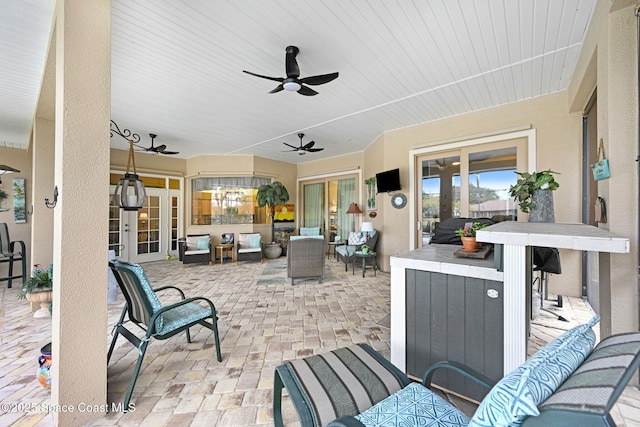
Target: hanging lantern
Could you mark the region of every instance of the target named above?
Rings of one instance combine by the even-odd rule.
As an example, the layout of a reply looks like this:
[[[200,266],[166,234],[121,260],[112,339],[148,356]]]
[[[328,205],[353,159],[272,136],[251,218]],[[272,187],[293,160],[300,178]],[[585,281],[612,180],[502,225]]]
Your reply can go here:
[[[124,175],[117,183],[114,196],[118,201],[119,207],[127,211],[133,211],[142,208],[146,200],[146,193],[144,185],[137,174],[133,149],[133,140],[130,140],[129,156],[126,173]],[[132,163],[134,173],[129,173],[129,168]]]

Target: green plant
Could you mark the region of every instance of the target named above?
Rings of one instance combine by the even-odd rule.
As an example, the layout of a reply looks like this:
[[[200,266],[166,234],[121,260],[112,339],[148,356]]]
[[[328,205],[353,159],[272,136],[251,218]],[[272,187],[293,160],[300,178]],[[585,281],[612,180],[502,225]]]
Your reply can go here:
[[[369,250],[369,246],[365,244],[363,245],[361,245],[361,250],[365,252]]]
[[[275,227],[273,219],[275,214],[275,209],[276,205],[285,204],[289,199],[289,195],[285,186],[280,181],[275,181],[267,186],[267,184],[260,186],[257,192],[257,196],[258,206],[261,207],[267,206],[270,212],[271,218],[271,242],[274,242],[274,227]]]
[[[0,189],[0,201],[1,201],[8,198],[8,195],[4,190]]]
[[[488,224],[478,222],[474,222],[466,225],[464,227],[456,230],[454,235],[461,237],[476,237],[476,231],[485,228]]]
[[[21,289],[18,295],[18,299],[25,299],[27,294],[44,290],[48,290],[52,288],[53,284],[52,279],[52,275],[53,265],[50,265],[48,269],[44,270],[40,264],[35,264],[32,273],[31,277],[25,280]]]
[[[558,174],[558,172],[554,172],[549,169],[544,171],[528,173],[529,172],[515,172],[520,176],[515,185],[512,185],[509,189],[509,195],[518,202],[521,210],[526,213],[537,206],[531,201],[534,191],[539,190],[555,190],[559,187],[559,183],[554,178],[553,174]]]

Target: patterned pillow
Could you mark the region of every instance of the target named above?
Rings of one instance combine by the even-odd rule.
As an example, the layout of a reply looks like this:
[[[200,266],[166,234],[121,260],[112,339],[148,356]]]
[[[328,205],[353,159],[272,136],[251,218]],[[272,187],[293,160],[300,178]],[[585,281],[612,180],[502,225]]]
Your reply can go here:
[[[483,400],[469,423],[469,427],[500,427],[519,426],[526,417],[540,415],[537,406],[545,400],[570,376],[592,351],[595,343],[595,334],[590,328],[600,320],[596,315],[589,323],[577,326],[568,331],[545,346],[522,365],[510,373],[497,383]]]
[[[208,250],[209,248],[209,246],[210,238],[203,237],[205,238],[198,238],[196,242],[196,250]]]
[[[349,234],[348,241],[348,245],[361,245],[365,243],[367,239],[367,237],[365,233],[359,232],[350,232]]]
[[[354,417],[367,426],[466,426],[469,421],[468,417],[443,399],[418,383],[411,383],[399,391],[391,395],[370,408]]]

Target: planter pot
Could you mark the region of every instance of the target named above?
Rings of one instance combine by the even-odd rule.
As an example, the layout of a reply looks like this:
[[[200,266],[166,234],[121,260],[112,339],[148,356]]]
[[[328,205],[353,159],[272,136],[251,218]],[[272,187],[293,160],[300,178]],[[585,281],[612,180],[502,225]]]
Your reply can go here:
[[[476,237],[461,237],[462,244],[463,246],[462,251],[465,252],[476,252],[478,248],[477,247]]]
[[[53,294],[51,289],[28,293],[26,296],[27,300],[31,302],[40,304],[40,308],[34,314],[34,318],[41,318],[50,317],[51,315],[49,311],[49,305],[52,301],[52,296]]]
[[[37,377],[39,383],[45,388],[50,389],[51,387],[51,382],[50,369],[52,364],[51,349],[51,342],[41,348],[41,355],[38,360],[38,364]]]
[[[274,259],[280,257],[282,253],[282,249],[279,243],[274,243],[276,244],[268,244],[264,245],[264,254],[266,258],[270,259]]]
[[[531,210],[529,216],[529,222],[534,222],[551,223],[555,222],[554,215],[553,198],[553,194],[552,190],[537,190],[533,192],[531,201],[537,206]]]

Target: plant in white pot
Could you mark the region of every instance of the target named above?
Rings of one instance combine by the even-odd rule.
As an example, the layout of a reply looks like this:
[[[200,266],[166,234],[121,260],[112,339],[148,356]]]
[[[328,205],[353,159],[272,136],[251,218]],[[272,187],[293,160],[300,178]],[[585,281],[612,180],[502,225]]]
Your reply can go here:
[[[53,285],[52,278],[52,273],[53,265],[49,266],[48,270],[44,270],[40,264],[35,264],[31,277],[25,280],[21,289],[18,295],[19,299],[26,299],[33,303],[39,303],[41,308],[34,313],[35,318],[50,317],[50,305],[52,301],[52,289]]]
[[[289,195],[285,186],[280,181],[274,181],[273,183],[260,186],[257,193],[258,206],[263,207],[267,206],[269,210],[271,219],[271,245],[265,246],[265,256],[268,258],[276,258],[280,256],[282,252],[282,249],[278,243],[277,245],[274,238],[275,230],[274,218],[276,205],[285,204],[289,199]]]
[[[543,171],[530,173],[526,172],[516,172],[520,177],[515,184],[509,188],[509,195],[514,198],[519,205],[522,212],[526,213],[530,213],[529,222],[554,222],[553,200],[552,191],[559,188],[559,184],[555,179],[553,174],[559,174],[548,169]]]

